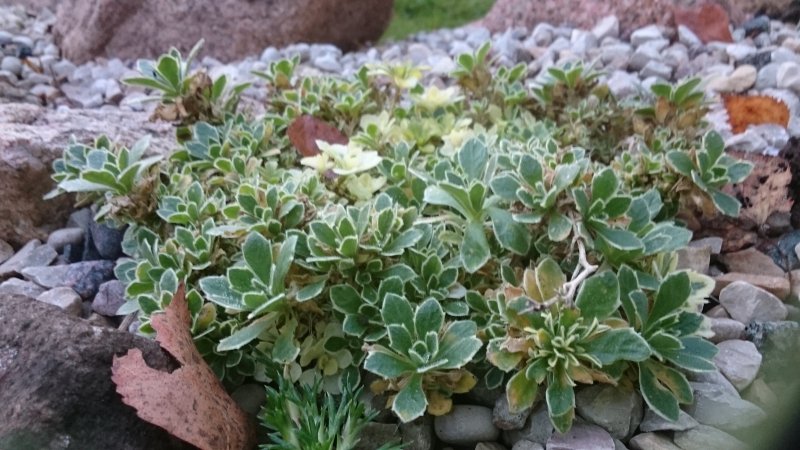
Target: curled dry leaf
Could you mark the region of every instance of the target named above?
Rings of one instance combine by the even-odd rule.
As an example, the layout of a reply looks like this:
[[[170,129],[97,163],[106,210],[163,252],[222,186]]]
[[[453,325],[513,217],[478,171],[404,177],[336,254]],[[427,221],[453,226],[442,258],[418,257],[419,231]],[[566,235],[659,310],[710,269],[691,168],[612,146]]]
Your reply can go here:
[[[754,168],[750,175],[741,183],[727,187],[726,191],[739,199],[742,204],[742,209],[740,215],[742,219],[752,221],[759,227],[764,225],[772,213],[790,213],[793,203],[790,193],[790,185],[792,181],[791,167],[788,161],[782,157],[761,155],[755,154],[731,151],[731,156],[753,162]]]
[[[745,96],[747,95],[724,95],[722,98],[727,111],[730,125],[734,134],[738,134],[744,132],[749,125],[770,124],[776,124],[784,127],[788,127],[790,112],[786,104],[779,100],[769,96],[761,95]]]
[[[321,153],[315,141],[319,140],[333,144],[346,144],[350,141],[345,135],[333,126],[324,121],[309,115],[303,115],[294,120],[288,128],[287,132],[289,139],[302,157],[310,157]]]
[[[122,395],[123,402],[135,408],[139,417],[164,429],[173,435],[203,450],[237,450],[250,449],[255,446],[255,427],[248,417],[231,398],[197,351],[189,331],[190,317],[185,297],[185,287],[181,285],[165,313],[152,316],[151,323],[157,334],[157,340],[182,366],[171,374],[150,368],[145,362],[140,351],[134,348],[123,356],[114,358],[112,369],[112,379],[117,386],[117,392]]]

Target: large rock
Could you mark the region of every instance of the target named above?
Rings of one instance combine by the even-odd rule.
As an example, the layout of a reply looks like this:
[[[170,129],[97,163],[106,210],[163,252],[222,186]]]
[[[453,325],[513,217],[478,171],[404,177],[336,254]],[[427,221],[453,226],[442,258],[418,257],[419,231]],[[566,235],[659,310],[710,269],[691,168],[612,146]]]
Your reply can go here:
[[[64,0],[59,3],[55,33],[56,40],[66,57],[78,64],[99,56],[124,58],[154,57],[174,46],[187,51],[200,39],[206,40],[205,52],[219,59],[228,61],[259,54],[268,46],[283,46],[298,42],[316,42],[331,43],[346,49],[380,38],[391,18],[394,0],[177,0],[166,2],[162,0]]]
[[[169,124],[149,122],[147,114],[114,110],[104,111],[80,110],[56,111],[28,104],[5,104],[0,110],[0,240],[4,240],[17,247],[33,239],[45,240],[49,232],[62,226],[73,209],[73,199],[67,195],[47,202],[41,198],[55,186],[50,180],[52,162],[61,156],[72,135],[80,142],[89,143],[103,133],[115,140],[129,146],[146,134],[152,135],[150,152],[167,152],[173,145],[173,130]]]
[[[672,27],[674,23],[672,11],[675,6],[685,7],[701,5],[708,0],[498,0],[484,19],[481,24],[494,31],[501,31],[509,27],[522,26],[532,29],[536,24],[544,22],[554,25],[568,25],[585,29],[592,29],[601,18],[615,14],[619,20],[620,33],[625,37],[638,28],[655,23],[664,26]],[[740,23],[751,13],[758,11],[760,7],[766,4],[788,6],[791,0],[709,0],[722,6],[734,22]]]
[[[189,445],[173,438],[165,431],[138,418],[133,408],[123,404],[111,379],[112,356],[124,354],[131,348],[140,348],[149,366],[163,370],[174,370],[174,361],[160,349],[157,343],[125,332],[96,327],[85,321],[63,314],[55,307],[21,297],[0,296],[0,377],[0,449],[30,450],[37,449],[65,449],[70,448],[92,450],[111,449],[128,450],[151,449],[189,449]]]

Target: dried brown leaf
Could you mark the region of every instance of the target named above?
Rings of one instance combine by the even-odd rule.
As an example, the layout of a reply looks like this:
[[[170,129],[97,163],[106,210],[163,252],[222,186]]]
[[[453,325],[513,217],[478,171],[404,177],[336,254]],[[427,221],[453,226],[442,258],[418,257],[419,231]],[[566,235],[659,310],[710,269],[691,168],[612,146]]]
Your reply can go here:
[[[304,115],[294,120],[288,128],[287,132],[289,139],[301,156],[306,157],[314,156],[321,153],[315,141],[319,140],[333,144],[347,144],[349,140],[346,136],[333,126],[324,121],[309,115]]]
[[[182,366],[170,374],[148,367],[138,349],[132,349],[126,355],[114,358],[112,369],[112,379],[117,386],[117,392],[122,396],[123,402],[136,409],[139,417],[164,429],[173,435],[203,450],[237,450],[250,449],[255,446],[255,429],[248,417],[231,398],[196,349],[190,333],[190,317],[185,297],[185,289],[182,284],[165,312],[152,316],[151,323],[157,334],[157,340]]]
[[[779,100],[769,96],[759,95],[748,96],[738,95],[724,95],[722,98],[729,117],[729,123],[734,134],[738,134],[744,132],[749,125],[770,124],[776,124],[786,128],[788,124],[790,112],[786,104]]]
[[[741,183],[727,188],[728,193],[738,198],[742,202],[741,219],[753,221],[757,226],[763,226],[772,213],[790,213],[793,203],[790,194],[790,184],[792,180],[792,176],[789,162],[781,156],[770,156],[731,151],[731,156],[749,161],[754,164],[753,172]]]

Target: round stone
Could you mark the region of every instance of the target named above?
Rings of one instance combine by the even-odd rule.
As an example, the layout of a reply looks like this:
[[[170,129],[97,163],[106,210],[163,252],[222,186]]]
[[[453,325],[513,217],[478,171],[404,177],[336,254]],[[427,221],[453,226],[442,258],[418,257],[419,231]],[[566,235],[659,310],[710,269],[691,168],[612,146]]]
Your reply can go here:
[[[456,405],[448,415],[434,417],[434,429],[437,436],[442,442],[452,445],[465,446],[474,446],[480,442],[496,441],[500,433],[499,429],[494,425],[492,409],[486,407],[473,405]]]

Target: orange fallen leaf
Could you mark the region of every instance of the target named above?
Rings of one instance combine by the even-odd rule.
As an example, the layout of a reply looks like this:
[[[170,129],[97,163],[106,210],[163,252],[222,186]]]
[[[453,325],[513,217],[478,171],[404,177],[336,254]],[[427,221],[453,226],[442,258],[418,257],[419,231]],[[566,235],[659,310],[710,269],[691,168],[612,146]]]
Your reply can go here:
[[[730,124],[735,135],[744,132],[749,125],[770,124],[776,124],[787,128],[788,124],[790,113],[786,104],[779,100],[769,96],[761,95],[746,96],[740,95],[723,95],[723,101],[728,114]]]
[[[185,297],[185,289],[182,284],[164,313],[155,315],[151,319],[151,324],[157,332],[157,340],[182,366],[171,374],[150,368],[145,362],[139,349],[132,349],[126,355],[114,358],[112,369],[112,378],[124,403],[135,408],[139,417],[164,429],[173,435],[203,450],[242,450],[254,448],[256,441],[255,428],[248,417],[231,398],[196,349],[190,333],[190,316]]]
[[[683,7],[677,6],[673,8],[673,15],[676,25],[684,25],[697,35],[703,43],[715,41],[726,42],[734,42],[729,29],[729,24],[730,20],[727,11],[721,6],[715,3],[707,3],[700,6],[690,7]]]
[[[292,122],[288,128],[287,132],[289,139],[298,151],[301,156],[306,157],[314,156],[321,153],[315,141],[319,140],[333,144],[347,144],[349,139],[336,128],[324,121],[309,115],[305,115],[299,117]]]
[[[726,192],[738,198],[742,203],[742,209],[740,215],[741,220],[751,220],[758,226],[764,225],[772,213],[790,213],[793,203],[790,193],[790,184],[792,180],[791,168],[789,162],[782,157],[761,155],[743,152],[729,151],[730,155],[736,158],[750,161],[754,166],[750,175],[741,183],[726,188]]]

